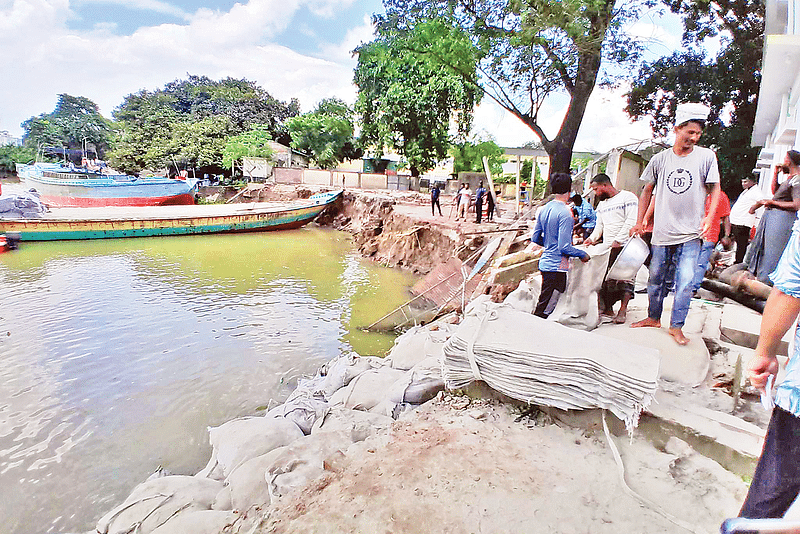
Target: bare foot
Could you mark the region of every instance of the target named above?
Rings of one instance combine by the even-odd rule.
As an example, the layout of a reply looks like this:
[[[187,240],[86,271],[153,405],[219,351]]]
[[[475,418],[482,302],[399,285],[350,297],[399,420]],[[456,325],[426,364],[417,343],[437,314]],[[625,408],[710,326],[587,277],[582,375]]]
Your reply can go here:
[[[639,321],[635,322],[630,325],[631,328],[650,327],[660,328],[661,324],[659,319],[653,319],[648,317]]]
[[[627,316],[627,314],[626,310],[622,309],[616,314],[616,315],[612,321],[616,324],[624,324],[626,320]]]
[[[669,327],[668,332],[674,339],[679,345],[684,345],[688,344],[689,340],[683,333],[681,327]]]

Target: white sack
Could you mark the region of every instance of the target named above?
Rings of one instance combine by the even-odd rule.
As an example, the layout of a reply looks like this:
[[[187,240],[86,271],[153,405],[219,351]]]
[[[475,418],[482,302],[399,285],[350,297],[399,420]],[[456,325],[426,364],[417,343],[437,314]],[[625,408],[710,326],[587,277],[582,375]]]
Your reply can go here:
[[[106,514],[98,521],[96,529],[99,534],[112,534],[134,532],[148,534],[166,522],[177,513],[186,513],[203,510],[209,510],[217,494],[222,487],[222,483],[214,480],[187,476],[166,476],[147,481],[137,486],[123,503]]]
[[[240,465],[246,461],[281,446],[287,445],[304,435],[302,431],[293,421],[281,418],[249,417],[230,421],[218,427],[209,428],[209,440],[213,448],[212,453],[212,461],[220,467],[224,476],[228,475]]]
[[[333,394],[350,383],[353,378],[368,370],[383,367],[387,363],[382,359],[374,357],[361,357],[353,353],[350,354],[341,356],[333,360],[322,366],[320,370],[320,374],[324,379],[321,390],[326,399],[330,399]]]
[[[367,371],[355,378],[345,387],[336,392],[330,399],[330,404],[358,410],[368,411],[384,399],[390,386],[405,375],[405,371],[385,367],[378,369]]]
[[[226,526],[233,524],[239,515],[232,512],[224,511],[205,510],[201,511],[179,514],[162,526],[154,530],[152,534],[220,534]]]
[[[387,393],[386,400],[398,404],[403,404],[405,403],[417,405],[421,404],[435,397],[438,393],[444,389],[445,385],[440,373],[439,377],[431,376],[426,376],[422,373],[411,370],[406,372],[405,376],[393,384],[389,389]]]
[[[359,442],[374,434],[389,428],[393,421],[390,417],[357,410],[339,407],[334,407],[324,417],[317,420],[312,429],[311,435],[343,432],[349,435],[350,441]]]
[[[263,506],[271,503],[268,487],[265,478],[266,471],[271,467],[275,460],[286,447],[280,447],[267,453],[251,459],[241,465],[226,478],[224,487],[217,496],[214,507],[222,506],[228,501],[233,510],[246,510],[253,506]]]
[[[506,304],[519,311],[532,314],[535,309],[537,303],[541,285],[540,282],[534,285],[531,281],[525,279],[520,282],[517,288],[513,291],[504,299],[503,303]]]
[[[426,357],[425,345],[428,338],[428,333],[426,328],[421,326],[415,326],[406,331],[400,336],[396,338],[394,346],[389,354],[387,358],[392,368],[396,369],[407,370]]]
[[[286,402],[274,408],[267,413],[264,417],[271,418],[284,418],[293,422],[301,429],[304,434],[309,434],[313,425],[316,420],[324,415],[329,409],[329,404],[321,394],[315,395],[305,390],[296,390]]]
[[[275,457],[271,466],[269,466],[264,476],[272,499],[280,498],[296,488],[302,487],[322,475],[325,471],[325,461],[336,454],[342,455],[352,443],[347,433],[321,433],[315,435],[307,436],[278,451],[274,451]]]
[[[608,264],[610,248],[599,245],[586,248],[592,258],[588,262],[584,263],[577,258],[570,258],[570,266],[565,293],[561,295],[555,308],[549,319],[568,326],[572,326],[586,330],[592,330],[599,325],[598,292],[604,279]]]

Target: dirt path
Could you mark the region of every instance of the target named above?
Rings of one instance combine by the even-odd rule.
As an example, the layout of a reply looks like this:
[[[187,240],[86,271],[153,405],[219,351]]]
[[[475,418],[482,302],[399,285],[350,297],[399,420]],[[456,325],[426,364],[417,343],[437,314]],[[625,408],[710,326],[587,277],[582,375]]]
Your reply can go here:
[[[688,532],[623,492],[616,465],[603,433],[595,435],[526,418],[518,422],[505,406],[445,395],[395,423],[390,433],[353,446],[345,455],[329,463],[329,472],[315,483],[278,504],[258,532],[283,533],[353,532],[374,533],[517,533],[524,532],[601,533]],[[679,442],[669,453],[657,450],[641,438],[613,438],[622,453],[630,487],[693,526],[696,532],[717,532],[722,519],[736,515],[746,491],[744,482],[711,460],[692,452]]]

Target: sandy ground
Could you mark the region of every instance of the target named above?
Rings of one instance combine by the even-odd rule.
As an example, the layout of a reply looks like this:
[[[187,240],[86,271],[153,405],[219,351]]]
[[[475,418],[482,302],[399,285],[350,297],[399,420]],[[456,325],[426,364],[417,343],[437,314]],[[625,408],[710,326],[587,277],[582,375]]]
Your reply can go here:
[[[666,451],[655,449],[640,436],[612,438],[621,452],[629,484],[634,490],[686,524],[682,527],[624,492],[612,452],[602,431],[596,434],[556,425],[541,413],[525,417],[491,401],[444,395],[396,422],[389,433],[352,446],[345,454],[328,462],[328,472],[309,487],[284,499],[269,514],[256,532],[285,533],[349,532],[368,533],[507,533],[532,532],[593,533],[717,532],[723,518],[735,516],[747,490],[744,482],[713,461],[695,453],[680,441]]]

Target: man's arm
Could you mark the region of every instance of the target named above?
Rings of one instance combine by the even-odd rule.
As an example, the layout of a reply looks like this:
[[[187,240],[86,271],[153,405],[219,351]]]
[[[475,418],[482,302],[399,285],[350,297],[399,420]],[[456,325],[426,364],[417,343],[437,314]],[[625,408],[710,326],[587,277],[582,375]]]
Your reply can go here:
[[[626,202],[624,206],[625,220],[619,232],[616,236],[611,236],[613,239],[612,243],[616,242],[621,245],[631,234],[631,229],[636,225],[638,213],[638,199],[635,201]]]
[[[723,245],[727,247],[730,246],[731,242],[730,235],[731,237],[731,227],[730,218],[727,214],[723,219],[723,225],[724,235],[722,239]]]
[[[793,324],[800,310],[800,299],[788,295],[777,289],[773,288],[766,303],[762,317],[759,340],[753,357],[748,364],[748,375],[751,383],[754,387],[764,390],[769,374],[777,374],[779,366],[776,356],[782,338]]]
[[[603,226],[602,217],[596,217],[596,224],[594,229],[588,238],[584,241],[584,245],[588,246],[597,243],[603,234]]]
[[[718,223],[717,216],[717,208],[720,200],[721,190],[720,184],[716,182],[710,194],[711,196],[708,209],[701,226],[701,237],[705,238],[710,230],[713,224]]]
[[[542,219],[537,216],[534,229],[531,237],[531,241],[536,244],[543,246],[544,245],[543,240],[543,226],[541,220]]]
[[[571,219],[567,214],[559,219],[558,234],[558,239],[557,239],[559,251],[563,256],[578,257],[583,261],[588,261],[590,257],[588,253],[573,246],[572,243],[572,236],[573,228]]]
[[[649,208],[653,190],[656,182],[647,182],[640,195],[639,200],[637,219],[635,224],[630,231],[630,235],[641,235],[644,231],[644,226],[645,216]]]

